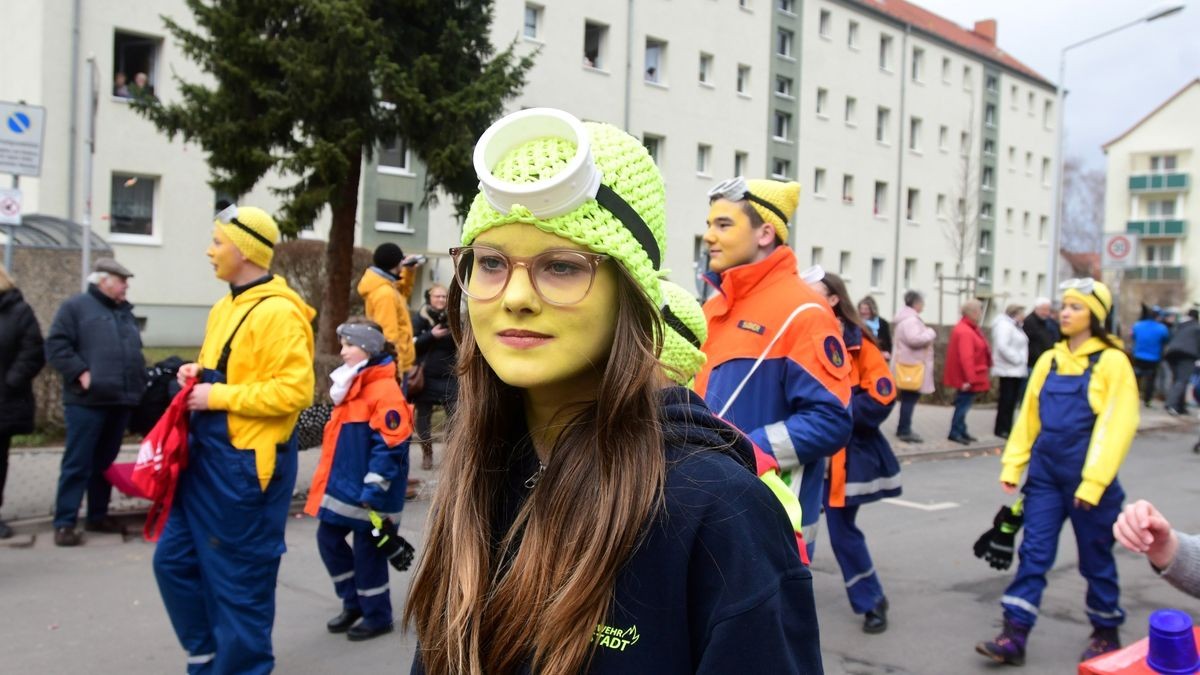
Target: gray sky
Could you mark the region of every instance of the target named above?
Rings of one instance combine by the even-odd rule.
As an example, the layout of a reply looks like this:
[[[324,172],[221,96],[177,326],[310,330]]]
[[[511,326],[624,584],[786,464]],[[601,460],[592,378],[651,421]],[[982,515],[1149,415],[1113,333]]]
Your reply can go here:
[[[1200,0],[1183,0],[1187,6],[1182,12],[1150,23],[1139,24],[1070,51],[1067,56],[1066,85],[1069,93],[1066,108],[1067,156],[1080,156],[1090,168],[1103,168],[1105,159],[1099,145],[1115,138],[1200,74]],[[1139,0],[909,0],[969,28],[979,19],[994,18],[998,23],[998,43],[1001,48],[1057,85],[1060,50],[1065,46],[1136,19],[1171,3]]]

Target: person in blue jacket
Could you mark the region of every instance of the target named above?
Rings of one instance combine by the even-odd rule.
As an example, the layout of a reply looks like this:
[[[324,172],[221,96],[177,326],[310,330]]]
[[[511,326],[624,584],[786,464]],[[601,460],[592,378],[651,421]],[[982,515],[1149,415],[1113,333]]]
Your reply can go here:
[[[1155,381],[1165,348],[1170,339],[1170,331],[1160,319],[1159,313],[1152,308],[1143,306],[1142,318],[1132,327],[1133,357],[1133,366],[1138,382],[1140,395],[1145,406],[1150,408],[1155,392]]]
[[[436,674],[525,673],[821,673],[822,667],[811,575],[800,559],[794,532],[783,506],[756,475],[753,446],[733,428],[713,416],[699,396],[668,384],[659,357],[664,338],[659,280],[665,239],[665,186],[655,163],[637,139],[608,124],[586,123],[558,110],[534,108],[508,115],[486,131],[476,147],[475,162],[482,186],[464,223],[463,246],[451,249],[455,271],[448,307],[450,326],[460,347],[460,415],[450,434],[423,553],[406,606],[405,621],[415,629],[419,645],[412,672]]]
[[[323,561],[333,581],[337,596],[343,600],[343,611],[326,624],[330,633],[345,633],[350,641],[363,641],[393,631],[393,618],[388,579],[388,560],[371,539],[371,512],[398,525],[404,503],[408,472],[408,455],[412,424],[410,408],[397,381],[394,349],[379,325],[359,317],[336,328],[342,344],[341,355],[344,365],[332,371],[330,392],[334,407],[322,442],[322,454],[311,485],[305,512],[318,518],[317,543]],[[353,534],[353,549],[345,540]]]
[[[832,457],[824,493],[824,502],[830,545],[841,569],[852,610],[864,617],[862,630],[869,634],[883,633],[888,627],[888,602],[867,546],[865,535],[856,524],[859,506],[901,494],[900,466],[891,447],[879,428],[894,408],[897,392],[889,366],[875,339],[855,310],[843,281],[837,274],[824,272],[818,265],[802,275],[812,288],[828,301],[843,328],[843,339],[850,357],[852,390],[851,409],[855,426],[847,446]]]

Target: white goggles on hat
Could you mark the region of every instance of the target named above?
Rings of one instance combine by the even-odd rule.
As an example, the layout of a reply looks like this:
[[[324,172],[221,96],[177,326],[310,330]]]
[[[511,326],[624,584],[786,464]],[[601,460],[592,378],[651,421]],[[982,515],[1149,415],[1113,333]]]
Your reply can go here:
[[[660,267],[661,253],[656,240],[641,216],[619,195],[603,182],[603,174],[595,163],[587,130],[579,119],[563,111],[550,108],[531,108],[507,115],[490,126],[475,145],[473,160],[481,191],[488,203],[500,213],[507,214],[517,205],[523,206],[539,219],[549,219],[569,213],[593,199],[610,212],[634,235],[656,269]],[[529,183],[511,183],[495,176],[491,171],[506,154],[528,142],[547,137],[559,138],[573,142],[576,147],[575,154],[563,169],[552,177]]]
[[[748,200],[765,208],[777,215],[784,224],[790,220],[778,207],[768,201],[753,194],[749,189],[744,177],[739,176],[721,182],[709,190],[708,195],[710,202],[717,199],[725,199],[731,201],[741,201]]]
[[[810,285],[823,281],[826,275],[825,271],[821,265],[815,265],[801,272],[801,279]]]
[[[1063,281],[1059,286],[1059,291],[1075,290],[1085,295],[1092,295],[1101,305],[1107,312],[1111,309],[1108,303],[1095,293],[1096,283],[1094,279],[1090,277],[1084,277],[1080,278],[1074,278]]]
[[[264,236],[238,220],[239,207],[235,204],[231,204],[215,214],[215,219],[222,224],[232,224],[239,228],[269,248],[274,249],[274,243]]]

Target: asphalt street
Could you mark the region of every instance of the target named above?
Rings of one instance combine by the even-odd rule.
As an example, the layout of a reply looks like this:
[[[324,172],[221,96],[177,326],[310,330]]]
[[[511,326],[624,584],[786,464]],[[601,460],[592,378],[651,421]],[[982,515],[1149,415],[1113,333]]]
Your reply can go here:
[[[845,597],[841,578],[825,540],[820,540],[813,568],[826,669],[831,674],[946,674],[1003,672],[972,652],[975,642],[994,636],[1000,622],[998,599],[1013,573],[994,570],[972,556],[971,545],[1006,499],[996,483],[1000,461],[994,456],[909,463],[904,468],[905,493],[900,501],[867,506],[859,515],[891,604],[891,626],[884,635],[865,636]],[[183,671],[183,654],[176,642],[158,595],[151,570],[152,544],[93,534],[87,545],[76,549],[56,549],[45,531],[31,548],[0,547],[0,673],[93,673],[154,674]],[[413,637],[398,633],[361,644],[325,633],[324,622],[340,609],[315,548],[316,520],[296,518],[287,529],[288,552],[281,566],[274,644],[280,673],[407,672],[414,647]],[[1120,476],[1130,499],[1150,497],[1181,530],[1200,531],[1200,510],[1196,510],[1200,456],[1192,453],[1194,434],[1153,432],[1140,435]],[[1083,611],[1085,585],[1077,570],[1073,535],[1065,529],[1039,621],[1032,635],[1025,673],[1073,673],[1090,629]],[[1160,607],[1178,607],[1200,618],[1200,601],[1182,595],[1156,577],[1142,558],[1119,551],[1123,605],[1130,616],[1122,634],[1127,642],[1144,636],[1149,613]],[[428,499],[407,506],[401,532],[419,545]],[[392,573],[391,594],[398,614],[411,576]]]

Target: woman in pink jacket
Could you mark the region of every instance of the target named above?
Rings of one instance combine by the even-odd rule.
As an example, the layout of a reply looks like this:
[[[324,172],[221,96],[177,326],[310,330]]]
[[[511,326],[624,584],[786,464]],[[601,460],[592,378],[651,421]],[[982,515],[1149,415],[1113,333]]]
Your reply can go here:
[[[925,305],[922,294],[914,289],[905,292],[904,301],[905,305],[894,318],[891,328],[893,347],[892,361],[893,369],[899,372],[903,367],[921,365],[923,372],[919,388],[899,391],[900,410],[897,437],[901,442],[920,443],[924,440],[912,430],[912,419],[915,406],[922,395],[932,393],[934,389],[933,377],[934,367],[933,346],[937,336],[936,331],[925,324],[919,315]]]
[[[947,351],[943,380],[945,386],[956,391],[954,402],[954,412],[949,436],[950,440],[966,445],[978,440],[969,434],[966,423],[966,416],[977,394],[987,392],[990,387],[990,370],[992,363],[989,345],[979,327],[982,316],[982,305],[978,300],[972,299],[963,304],[961,311],[962,318],[952,331]]]

